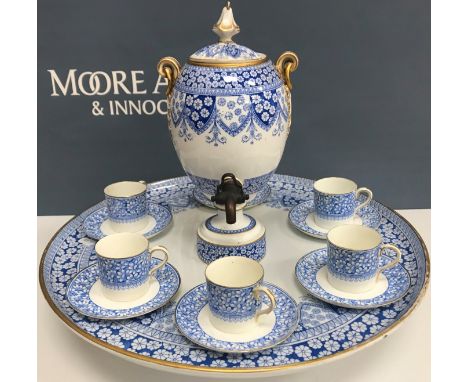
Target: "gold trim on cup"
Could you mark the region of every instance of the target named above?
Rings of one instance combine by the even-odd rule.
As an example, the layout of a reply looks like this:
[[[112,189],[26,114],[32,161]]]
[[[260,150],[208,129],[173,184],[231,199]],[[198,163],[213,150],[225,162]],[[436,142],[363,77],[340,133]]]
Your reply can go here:
[[[348,178],[342,177],[325,177],[327,178],[322,178],[316,181],[314,181],[313,186],[314,191],[327,195],[332,195],[330,196],[337,195],[345,195],[356,192],[358,188],[358,186],[356,182]],[[351,191],[340,193],[331,193],[322,191],[316,188],[315,184],[320,181],[326,179],[343,179],[352,182],[354,185],[354,189]]]
[[[264,269],[262,265],[258,262],[254,260],[247,257],[241,256],[226,256],[219,259],[216,259],[206,266],[205,271],[205,276],[206,280],[210,282],[210,283],[223,288],[230,289],[241,289],[245,288],[254,287],[257,285],[262,283],[264,278]],[[216,261],[223,259],[233,258],[234,257],[241,258],[249,260],[254,262],[260,266],[262,274],[261,275],[259,279],[254,283],[249,285],[243,286],[241,286],[231,287],[219,284],[213,281],[208,277],[207,272],[208,267]]]
[[[149,252],[149,241],[144,235],[136,233],[126,232],[119,232],[121,233],[116,233],[109,235],[106,236],[97,241],[95,247],[95,251],[98,256],[104,259],[115,260],[121,260],[130,259],[141,255],[145,253],[145,252]],[[146,248],[142,251],[140,253],[129,256],[116,258],[114,257],[108,257],[101,254],[100,254],[96,248],[96,245],[102,240],[116,235],[120,235],[121,234],[128,234],[135,235],[143,237],[146,241]]]
[[[147,184],[146,182],[141,180],[140,181],[122,180],[124,181],[113,182],[115,183],[110,184],[105,187],[103,192],[106,197],[121,199],[126,199],[135,197],[146,193],[147,191]],[[118,183],[137,183],[145,186],[145,188],[143,191],[127,196],[116,196],[106,193],[106,189]]]
[[[334,243],[334,242],[329,239],[329,235],[332,230],[348,225],[352,226],[354,225],[348,224],[343,224],[345,225],[340,225],[332,228],[327,232],[326,237],[327,243],[331,243],[332,245],[336,247],[344,250],[356,252],[357,251],[370,251],[377,248],[383,244],[383,239],[381,234],[376,230],[372,228],[362,225],[356,225],[357,227],[361,227],[375,232],[380,236],[380,240],[378,244],[377,245],[370,248],[360,249],[354,249],[343,247]]]

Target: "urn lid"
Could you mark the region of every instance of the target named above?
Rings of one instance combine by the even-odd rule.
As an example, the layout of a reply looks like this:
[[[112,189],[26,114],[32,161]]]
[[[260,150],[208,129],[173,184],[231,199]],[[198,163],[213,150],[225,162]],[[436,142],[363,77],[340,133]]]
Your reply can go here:
[[[232,8],[229,0],[223,9],[220,18],[213,27],[213,31],[219,36],[219,42],[204,47],[198,50],[191,55],[188,60],[189,64],[204,66],[228,66],[232,67],[239,66],[256,65],[266,61],[267,59],[266,55],[255,51],[249,48],[236,43],[231,40],[233,36],[241,31],[234,19]]]

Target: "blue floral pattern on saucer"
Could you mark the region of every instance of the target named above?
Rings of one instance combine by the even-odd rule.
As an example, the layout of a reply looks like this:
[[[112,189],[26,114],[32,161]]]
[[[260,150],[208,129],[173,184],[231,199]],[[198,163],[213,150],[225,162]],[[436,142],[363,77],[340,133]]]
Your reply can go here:
[[[198,317],[200,312],[208,303],[207,287],[205,283],[197,286],[189,291],[180,299],[175,312],[175,318],[176,324],[181,332],[193,342],[205,348],[224,353],[239,353],[254,352],[272,347],[284,341],[292,334],[298,323],[298,311],[297,306],[293,298],[280,288],[270,283],[263,282],[263,285],[267,286],[276,297],[277,306],[274,310],[276,320],[273,329],[267,334],[255,340],[244,342],[234,342],[219,340],[205,333],[198,322]],[[267,303],[267,299],[263,296],[265,303]]]
[[[313,198],[297,205],[291,209],[288,216],[290,221],[293,226],[302,232],[313,237],[321,239],[326,239],[326,231],[320,231],[309,225],[308,225],[306,220],[309,214],[314,212],[315,208]],[[373,204],[370,204],[360,209],[356,213],[362,220],[363,225],[373,228],[377,228],[379,226],[381,219],[381,215],[377,209],[373,207]]]
[[[155,219],[156,223],[151,229],[143,234],[148,240],[164,230],[172,221],[172,212],[166,207],[148,200],[148,215]],[[108,211],[104,200],[98,205],[101,207],[91,213],[85,220],[83,224],[87,235],[92,239],[99,240],[105,236],[100,227],[104,221],[108,219]]]
[[[149,301],[141,305],[135,307],[124,309],[108,309],[100,306],[91,300],[89,293],[92,287],[99,278],[98,271],[98,265],[94,263],[77,274],[74,279],[70,282],[66,292],[66,296],[71,306],[80,313],[86,316],[98,319],[120,320],[140,316],[156,310],[166,304],[176,293],[180,285],[180,277],[178,272],[173,266],[168,263],[163,267],[157,271],[155,276],[160,285],[159,290],[155,296]],[[152,266],[157,265],[162,260],[152,258]]]
[[[96,262],[94,250],[95,241],[87,238],[83,225],[84,220],[105,204],[100,204],[92,207],[74,218],[61,229],[50,243],[41,260],[39,277],[42,290],[49,304],[66,324],[98,346],[114,354],[118,353],[128,359],[137,358],[143,363],[161,368],[185,368],[195,375],[207,370],[219,373],[245,372],[254,375],[265,371],[278,372],[285,368],[297,369],[332,360],[346,353],[352,353],[369,346],[393,331],[412,311],[422,299],[429,282],[430,270],[429,255],[419,235],[407,221],[395,212],[373,199],[370,203],[382,217],[378,229],[385,243],[392,243],[398,246],[402,252],[401,264],[410,275],[411,285],[406,295],[395,303],[378,308],[364,310],[343,308],[326,303],[311,296],[296,283],[287,283],[286,287],[298,294],[299,323],[293,334],[282,343],[272,348],[254,353],[240,354],[227,354],[207,350],[186,339],[176,327],[174,318],[175,302],[170,302],[157,310],[143,316],[125,320],[97,320],[84,316],[72,308],[66,296],[66,289],[71,280],[79,271]],[[269,181],[271,193],[262,208],[269,216],[287,229],[287,214],[291,208],[313,198],[313,180],[276,174]],[[186,211],[203,210],[193,197],[194,185],[188,177],[179,177],[148,184],[148,199],[169,206],[182,222]],[[269,257],[282,259],[279,264],[291,257],[276,253],[273,245]],[[196,264],[204,267],[203,263],[183,260],[182,264],[191,272]],[[197,258],[194,246],[191,255]],[[294,263],[289,271],[293,273]]]
[[[405,296],[410,286],[410,276],[406,270],[399,264],[394,267],[382,272],[388,280],[388,286],[384,293],[376,297],[367,299],[353,299],[336,296],[324,290],[317,280],[317,274],[321,268],[327,265],[327,248],[322,248],[306,255],[299,260],[295,268],[296,277],[300,284],[313,296],[328,303],[346,308],[363,309],[375,308],[393,303]],[[381,266],[390,261],[384,254],[381,258]]]

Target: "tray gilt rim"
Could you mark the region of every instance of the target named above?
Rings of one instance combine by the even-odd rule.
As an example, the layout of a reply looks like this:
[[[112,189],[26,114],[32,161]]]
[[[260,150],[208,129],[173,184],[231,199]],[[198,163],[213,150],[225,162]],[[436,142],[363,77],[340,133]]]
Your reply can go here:
[[[45,284],[43,268],[46,255],[51,245],[62,230],[73,220],[81,215],[76,215],[71,218],[59,228],[49,241],[42,254],[39,266],[39,282],[42,293],[48,304],[54,313],[73,331],[88,341],[109,351],[141,361],[171,368],[210,373],[227,373],[244,374],[273,372],[288,369],[298,369],[326,362],[348,356],[352,353],[363,349],[376,343],[377,341],[387,337],[403,323],[420,304],[426,293],[428,288],[430,276],[430,259],[429,252],[425,243],[421,236],[414,226],[404,217],[393,209],[380,202],[378,202],[391,211],[409,226],[413,230],[421,245],[424,252],[426,270],[423,285],[415,301],[405,314],[401,316],[399,320],[383,330],[377,335],[368,339],[357,345],[348,348],[338,353],[325,356],[317,359],[313,359],[286,365],[270,366],[266,366],[251,368],[233,368],[211,367],[190,365],[152,358],[131,352],[109,344],[91,335],[69,320],[66,315],[61,312],[49,295]],[[165,180],[149,183],[154,185],[165,182]],[[176,177],[169,180],[179,179]]]

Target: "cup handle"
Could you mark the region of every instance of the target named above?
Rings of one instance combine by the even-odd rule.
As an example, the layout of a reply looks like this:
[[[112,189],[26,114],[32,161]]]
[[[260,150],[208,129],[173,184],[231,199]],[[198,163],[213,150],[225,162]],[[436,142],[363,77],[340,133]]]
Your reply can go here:
[[[371,190],[365,187],[360,187],[362,188],[358,188],[356,192],[356,200],[360,194],[367,194],[367,199],[356,207],[355,211],[356,211],[362,208],[368,204],[372,199],[373,198],[373,194]]]
[[[382,267],[378,269],[377,276],[378,277],[383,271],[393,267],[398,264],[401,258],[401,251],[395,246],[391,244],[386,244],[382,245],[379,251],[378,258],[380,261],[380,258],[385,250],[385,249],[389,249],[396,253],[396,255],[395,259],[390,262]]]
[[[168,259],[168,251],[165,247],[161,246],[155,246],[149,250],[149,252],[152,258],[158,258],[155,256],[153,256],[153,253],[157,251],[160,251],[164,253],[164,257],[162,261],[151,269],[149,273],[152,277],[154,275],[157,270],[161,268],[167,263]]]
[[[254,296],[258,301],[261,293],[263,293],[269,298],[270,302],[269,306],[268,307],[257,312],[255,318],[257,319],[260,315],[267,314],[273,311],[276,307],[276,299],[272,292],[267,288],[263,286],[258,286],[253,289]]]

